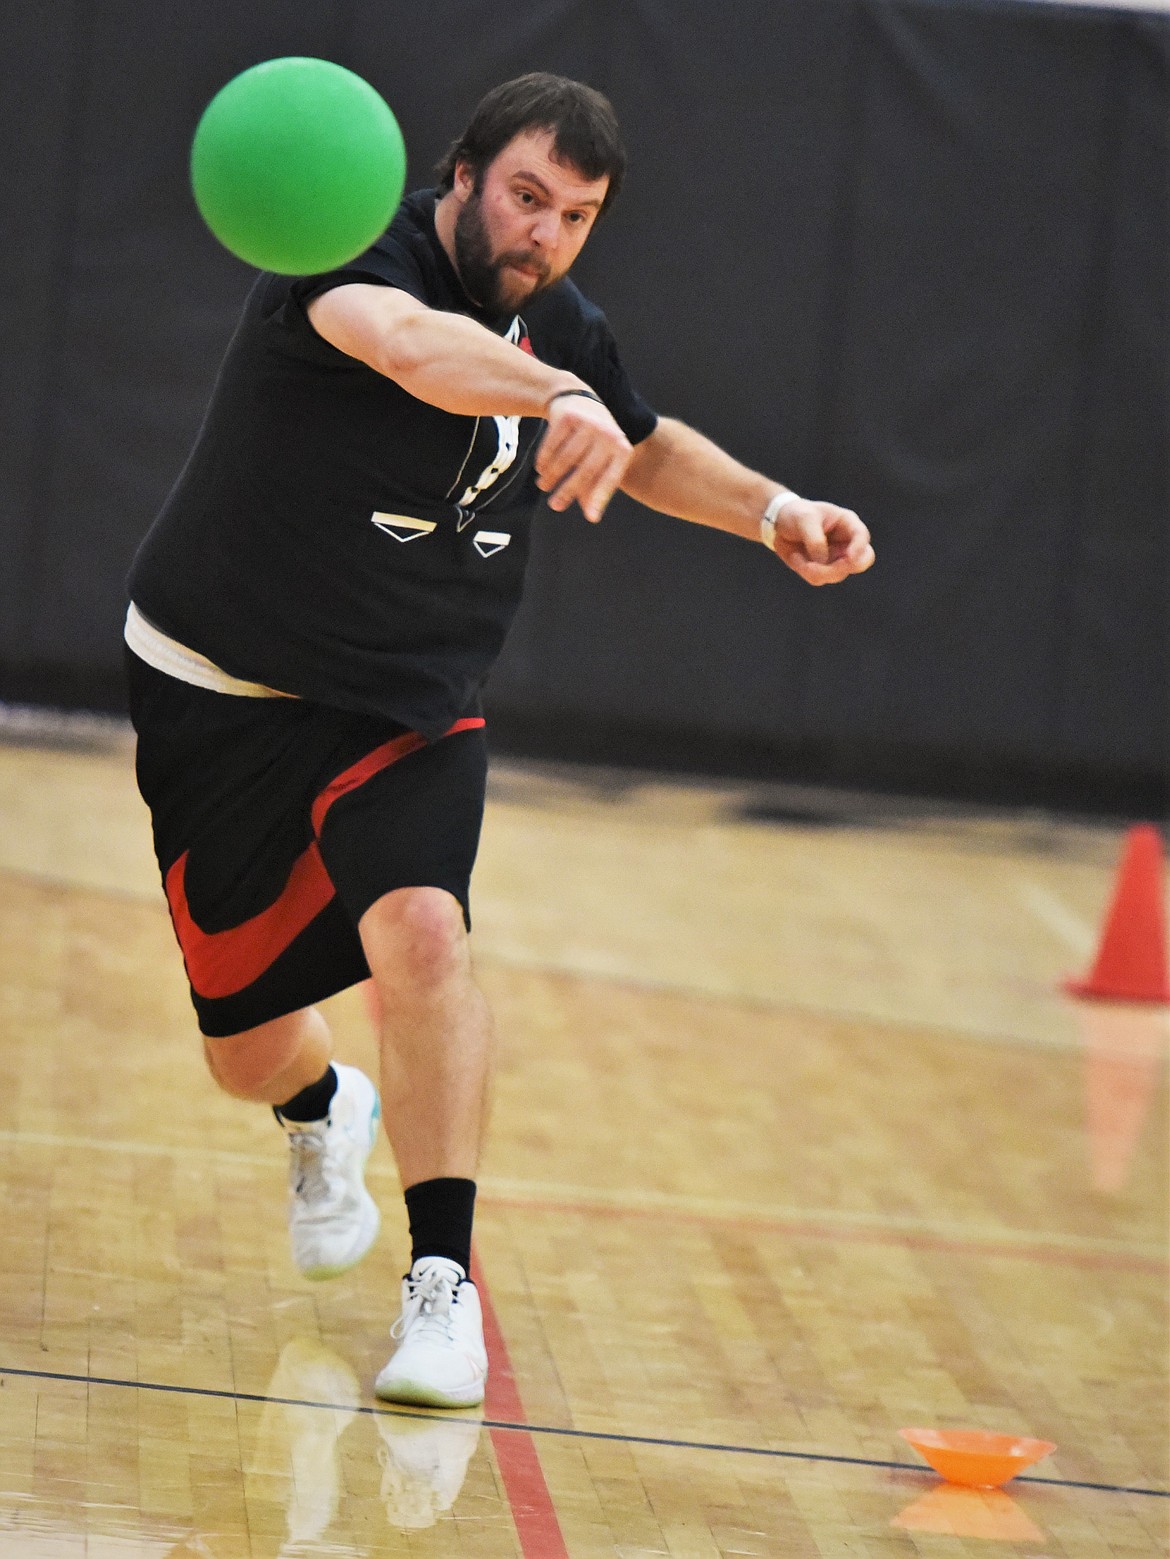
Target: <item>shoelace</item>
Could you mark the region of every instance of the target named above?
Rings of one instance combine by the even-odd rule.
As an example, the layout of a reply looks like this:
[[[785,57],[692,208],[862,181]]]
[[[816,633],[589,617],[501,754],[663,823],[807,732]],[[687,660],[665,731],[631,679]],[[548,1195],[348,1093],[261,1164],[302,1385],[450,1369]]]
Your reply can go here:
[[[305,1203],[321,1202],[330,1199],[332,1189],[325,1173],[327,1123],[289,1132],[291,1155],[290,1176],[295,1194]]]
[[[410,1279],[410,1302],[390,1329],[393,1340],[400,1340],[409,1324],[419,1333],[434,1332],[440,1335],[447,1335],[450,1328],[452,1305],[455,1301],[458,1284],[448,1272],[433,1269],[417,1280]]]

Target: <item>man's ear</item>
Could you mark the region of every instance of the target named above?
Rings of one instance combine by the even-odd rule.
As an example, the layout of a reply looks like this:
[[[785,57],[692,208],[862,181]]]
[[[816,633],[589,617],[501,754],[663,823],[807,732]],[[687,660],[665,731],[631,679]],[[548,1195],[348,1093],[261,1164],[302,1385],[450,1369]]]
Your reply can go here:
[[[475,170],[469,162],[458,160],[455,165],[453,180],[453,191],[461,203],[466,202],[475,191]]]

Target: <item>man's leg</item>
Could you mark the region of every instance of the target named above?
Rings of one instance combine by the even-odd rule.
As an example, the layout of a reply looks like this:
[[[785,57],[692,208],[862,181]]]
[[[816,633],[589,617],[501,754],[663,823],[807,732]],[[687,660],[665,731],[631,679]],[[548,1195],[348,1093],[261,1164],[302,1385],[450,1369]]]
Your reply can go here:
[[[479,1300],[468,1276],[476,1176],[487,1123],[493,1050],[492,1028],[488,1008],[473,978],[462,908],[453,895],[441,889],[420,886],[386,893],[363,914],[358,929],[379,996],[381,1015],[381,1073],[387,1130],[398,1163],[411,1223],[412,1266],[404,1285],[401,1346],[378,1378],[375,1390],[386,1399],[436,1406],[472,1406],[482,1400],[486,1368]]]
[[[204,1050],[210,1072],[222,1089],[237,1098],[280,1106],[319,1082],[329,1069],[332,1055],[332,1039],[326,1022],[318,1009],[309,1007],[273,1020],[239,1034],[224,1038],[204,1037]]]
[[[486,1130],[493,1049],[491,1018],[485,1001],[474,980],[462,908],[451,894],[439,888],[419,887],[391,891],[375,902],[360,920],[359,933],[381,1002],[381,1080],[387,1130],[405,1189],[436,1177],[475,1178]]]
[[[332,1041],[325,1019],[310,1006],[230,1037],[203,1037],[208,1067],[220,1087],[235,1097],[272,1105],[290,1140],[289,1221],[294,1262],[303,1275],[316,1279],[336,1276],[354,1266],[368,1251],[380,1227],[379,1211],[364,1185],[363,1168],[376,1136],[379,1105],[374,1087],[358,1069],[331,1064]]]

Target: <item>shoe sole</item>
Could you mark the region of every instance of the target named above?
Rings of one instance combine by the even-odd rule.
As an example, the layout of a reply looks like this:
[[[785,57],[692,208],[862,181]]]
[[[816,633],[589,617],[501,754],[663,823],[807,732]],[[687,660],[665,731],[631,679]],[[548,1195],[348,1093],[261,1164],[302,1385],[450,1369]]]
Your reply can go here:
[[[382,1388],[375,1384],[374,1393],[379,1400],[404,1405],[454,1409],[481,1406],[484,1400],[484,1389],[483,1384],[464,1393],[444,1393],[421,1382],[402,1380]]]
[[[297,1268],[301,1276],[310,1281],[327,1281],[350,1271],[364,1259],[374,1243],[380,1230],[381,1218],[379,1209],[363,1183],[363,1193],[366,1218],[363,1225],[361,1241],[355,1253],[342,1263],[310,1268]],[[374,1106],[370,1118],[370,1141],[361,1162],[361,1171],[364,1175],[365,1165],[376,1141],[381,1117],[380,1097],[375,1090]]]

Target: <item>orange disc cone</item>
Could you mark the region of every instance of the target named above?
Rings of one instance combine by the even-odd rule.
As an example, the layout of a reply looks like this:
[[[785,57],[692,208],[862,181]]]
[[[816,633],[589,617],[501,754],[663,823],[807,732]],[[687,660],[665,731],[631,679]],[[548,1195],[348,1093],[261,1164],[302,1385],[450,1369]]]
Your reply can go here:
[[[1066,989],[1075,996],[1113,1000],[1170,1003],[1170,978],[1167,971],[1166,930],[1163,897],[1163,856],[1160,832],[1152,825],[1141,825],[1129,829],[1123,858],[1094,968],[1086,979],[1066,981]]]

